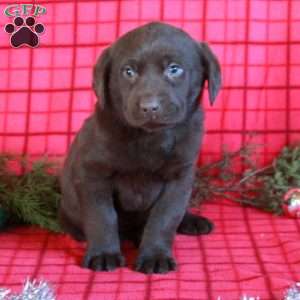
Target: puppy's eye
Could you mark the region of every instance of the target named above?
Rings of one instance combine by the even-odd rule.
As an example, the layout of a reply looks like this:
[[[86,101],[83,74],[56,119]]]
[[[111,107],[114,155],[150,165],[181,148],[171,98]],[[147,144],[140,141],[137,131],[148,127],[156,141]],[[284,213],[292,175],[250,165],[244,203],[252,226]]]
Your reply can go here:
[[[125,66],[123,69],[123,76],[128,78],[132,78],[136,77],[137,74],[133,68],[129,66]]]
[[[179,65],[173,63],[169,65],[165,71],[165,73],[168,77],[173,78],[174,78],[178,77],[182,75],[184,71]]]

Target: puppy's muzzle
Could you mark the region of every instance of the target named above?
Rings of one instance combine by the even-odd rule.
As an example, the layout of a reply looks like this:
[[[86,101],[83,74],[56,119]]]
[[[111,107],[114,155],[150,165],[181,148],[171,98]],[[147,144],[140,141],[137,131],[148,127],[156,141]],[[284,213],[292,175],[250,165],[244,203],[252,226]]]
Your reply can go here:
[[[173,126],[178,120],[180,114],[179,106],[175,104],[173,100],[162,97],[152,95],[145,97],[139,97],[136,101],[132,101],[132,106],[126,110],[126,116],[129,123],[134,126],[143,128],[147,130],[158,130],[167,127]]]

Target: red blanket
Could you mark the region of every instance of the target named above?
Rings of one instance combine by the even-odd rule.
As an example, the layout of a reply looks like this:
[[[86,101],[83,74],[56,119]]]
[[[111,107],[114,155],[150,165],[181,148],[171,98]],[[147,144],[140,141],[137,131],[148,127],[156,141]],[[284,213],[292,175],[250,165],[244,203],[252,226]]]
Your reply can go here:
[[[283,146],[300,139],[300,1],[292,0],[271,1],[257,0],[92,0],[86,1],[64,0],[48,0],[32,1],[35,5],[39,4],[47,9],[47,13],[36,17],[36,22],[44,25],[45,32],[41,34],[34,31],[40,42],[38,48],[21,47],[17,49],[11,47],[10,39],[20,27],[13,27],[14,32],[9,34],[2,29],[8,23],[13,24],[14,18],[1,13],[9,4],[22,3],[16,0],[7,0],[0,3],[0,152],[28,154],[37,157],[45,154],[57,157],[64,157],[71,140],[93,108],[95,97],[91,89],[92,67],[101,51],[122,34],[137,26],[153,20],[158,20],[178,26],[189,32],[195,39],[208,41],[222,64],[223,78],[223,89],[214,107],[209,107],[206,94],[203,101],[206,108],[206,131],[201,160],[210,161],[219,158],[222,147],[227,144],[230,150],[238,149],[255,132],[253,141],[267,145],[256,153],[259,161],[263,164],[271,160]],[[84,246],[71,241],[68,237],[55,235],[36,229],[23,228],[0,233],[0,286],[18,289],[27,276],[44,279],[54,285],[59,299],[129,299],[207,299],[239,299],[241,295],[258,296],[262,299],[281,299],[284,291],[289,285],[299,279],[299,222],[285,217],[277,217],[254,210],[218,203],[204,206],[203,211],[216,222],[216,229],[213,234],[197,238],[178,236],[174,248],[179,264],[179,271],[164,275],[145,276],[126,268],[110,273],[94,273],[78,267]],[[133,263],[136,251],[128,244],[125,250],[129,264]],[[12,7],[11,12],[21,11],[21,5]]]
[[[123,250],[128,266],[122,268],[112,272],[95,272],[80,268],[79,264],[83,254],[84,244],[75,242],[65,235],[56,235],[34,228],[22,228],[0,233],[0,287],[11,288],[15,291],[20,291],[26,277],[46,280],[55,289],[58,300],[140,300],[144,299],[159,300],[165,299],[196,300],[239,300],[242,296],[255,297],[265,300],[281,300],[287,288],[292,284],[300,280],[300,257],[299,244],[300,222],[294,219],[279,217],[259,211],[220,201],[215,203],[205,204],[202,209],[202,213],[213,220],[216,226],[214,232],[208,236],[192,237],[177,235],[174,247],[174,253],[178,263],[178,270],[165,275],[146,275],[132,271],[132,266],[136,257],[136,251],[131,244],[125,244]]]

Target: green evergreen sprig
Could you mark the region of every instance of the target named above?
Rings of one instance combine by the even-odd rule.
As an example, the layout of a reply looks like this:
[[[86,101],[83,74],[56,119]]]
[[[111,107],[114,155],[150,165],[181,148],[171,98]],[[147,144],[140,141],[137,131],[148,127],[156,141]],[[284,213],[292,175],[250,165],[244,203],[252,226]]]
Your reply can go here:
[[[0,206],[7,212],[10,217],[9,219],[11,223],[22,223],[34,225],[56,232],[61,231],[57,218],[57,209],[61,196],[59,187],[58,176],[53,171],[57,170],[57,166],[45,158],[35,162],[31,165],[28,159],[24,158],[17,158],[12,156],[2,155],[0,158]],[[20,164],[24,170],[23,175],[18,175],[9,169],[9,163],[16,160]]]
[[[191,203],[193,207],[204,201],[219,198],[225,198],[241,204],[254,207],[278,214],[283,213],[283,199],[286,192],[291,188],[300,187],[300,145],[284,147],[279,155],[275,158],[271,164],[259,169],[255,162],[255,154],[259,145],[248,145],[234,152],[224,151],[221,158],[215,162],[206,164],[198,168],[196,175]],[[61,232],[57,217],[57,212],[61,195],[58,176],[59,166],[45,158],[31,164],[30,159],[6,155],[0,155],[0,228],[5,222],[5,218],[9,217],[10,223],[38,225],[43,228],[56,232]],[[12,161],[21,165],[23,172],[20,176],[10,168]],[[241,164],[239,169],[236,165]]]
[[[193,195],[191,203],[194,207],[204,200],[212,199],[220,197],[228,199],[241,204],[251,206],[277,214],[282,214],[284,197],[285,193],[292,188],[300,188],[300,145],[288,146],[284,147],[280,153],[271,164],[261,168],[258,168],[255,162],[254,155],[259,145],[247,145],[235,152],[228,152],[224,151],[221,159],[216,162],[207,164],[201,167],[197,170]],[[236,167],[236,162],[240,162],[244,171],[240,172]]]

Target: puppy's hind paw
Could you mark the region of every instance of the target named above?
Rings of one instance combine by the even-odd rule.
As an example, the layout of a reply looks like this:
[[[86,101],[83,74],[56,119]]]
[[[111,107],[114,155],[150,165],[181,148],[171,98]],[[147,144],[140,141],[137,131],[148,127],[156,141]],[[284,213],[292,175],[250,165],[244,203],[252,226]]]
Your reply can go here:
[[[213,230],[214,226],[212,222],[205,218],[200,216],[194,215],[190,213],[186,213],[183,219],[178,228],[177,232],[182,234],[189,235],[194,235],[207,234],[211,232]]]
[[[125,265],[125,260],[123,256],[119,253],[103,253],[103,254],[92,256],[88,254],[86,254],[84,258],[82,263],[82,267],[91,269],[95,271],[112,271],[119,267],[121,267]]]

